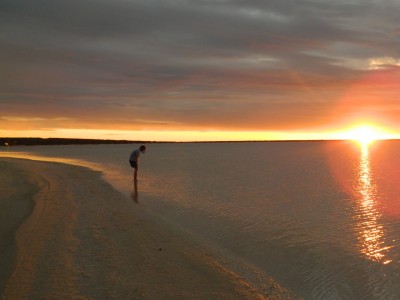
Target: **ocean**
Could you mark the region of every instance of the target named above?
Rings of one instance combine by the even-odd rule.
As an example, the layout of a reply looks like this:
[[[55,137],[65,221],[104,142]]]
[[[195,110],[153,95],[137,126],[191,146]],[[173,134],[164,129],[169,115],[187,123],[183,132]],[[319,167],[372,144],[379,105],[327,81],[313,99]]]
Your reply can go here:
[[[85,166],[102,172],[106,180],[161,222],[197,238],[203,243],[216,251],[239,274],[261,286],[264,279],[270,277],[293,293],[294,298],[301,297],[305,299],[400,299],[400,190],[400,141],[377,141],[367,146],[350,141],[316,141],[310,142],[193,143],[174,143],[148,144],[146,154],[140,157],[139,180],[135,191],[132,179],[132,170],[128,164],[129,153],[140,145],[89,145],[5,147],[0,150],[0,156],[29,157],[35,159],[66,162]]]

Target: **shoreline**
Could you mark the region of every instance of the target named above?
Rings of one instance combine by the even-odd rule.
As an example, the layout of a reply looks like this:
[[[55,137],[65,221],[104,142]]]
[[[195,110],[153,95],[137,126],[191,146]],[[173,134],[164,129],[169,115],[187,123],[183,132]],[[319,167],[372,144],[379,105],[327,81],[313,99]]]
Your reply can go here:
[[[224,268],[210,253],[178,235],[149,221],[147,217],[141,216],[144,212],[130,199],[114,189],[102,179],[100,173],[86,168],[58,163],[41,162],[8,158],[0,158],[0,166],[9,165],[29,175],[29,180],[24,182],[35,182],[39,187],[35,196],[36,206],[18,229],[15,238],[17,249],[14,269],[5,283],[3,298],[8,299],[27,297],[87,297],[91,298],[174,299],[281,299],[275,295],[267,295],[233,272]]]

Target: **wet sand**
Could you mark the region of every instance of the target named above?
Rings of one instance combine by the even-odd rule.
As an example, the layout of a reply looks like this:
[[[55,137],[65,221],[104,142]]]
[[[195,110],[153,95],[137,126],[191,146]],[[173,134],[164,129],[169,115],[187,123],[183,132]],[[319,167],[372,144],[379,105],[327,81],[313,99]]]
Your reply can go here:
[[[112,188],[108,183],[101,179],[100,173],[81,167],[57,163],[49,163],[17,159],[1,158],[0,163],[1,174],[0,181],[0,191],[6,191],[7,197],[0,204],[18,202],[17,206],[8,209],[7,218],[1,217],[2,226],[8,223],[8,235],[1,233],[0,250],[6,249],[0,263],[5,266],[0,275],[0,288],[4,299],[19,299],[23,298],[72,299],[84,298],[91,299],[272,299],[233,272],[222,267],[211,254],[191,241],[181,237],[143,217],[143,210],[133,201]]]
[[[17,168],[12,164],[4,161],[0,161],[0,221],[1,219],[0,229],[0,296],[4,290],[4,283],[11,274],[13,267],[13,263],[16,258],[16,252],[15,233],[24,220],[32,213],[34,202],[33,197],[37,190],[35,185],[27,181],[25,172]]]

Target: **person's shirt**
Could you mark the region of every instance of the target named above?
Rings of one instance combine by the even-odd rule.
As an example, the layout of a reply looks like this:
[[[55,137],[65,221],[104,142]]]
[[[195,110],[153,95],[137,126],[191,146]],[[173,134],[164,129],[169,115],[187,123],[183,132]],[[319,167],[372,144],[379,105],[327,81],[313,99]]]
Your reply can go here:
[[[141,153],[140,149],[137,149],[133,151],[130,156],[129,161],[137,161]]]

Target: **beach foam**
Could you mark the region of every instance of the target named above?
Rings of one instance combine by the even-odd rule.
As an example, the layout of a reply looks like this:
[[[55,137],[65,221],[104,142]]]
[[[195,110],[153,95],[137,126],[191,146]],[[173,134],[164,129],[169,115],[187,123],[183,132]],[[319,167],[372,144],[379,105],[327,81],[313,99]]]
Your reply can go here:
[[[8,192],[14,194],[26,188],[31,196],[36,189],[31,185],[34,181],[38,188],[34,198],[36,205],[32,213],[19,228],[16,234],[17,251],[14,267],[5,285],[3,299],[37,298],[150,299],[264,299],[264,295],[236,274],[223,268],[208,252],[189,241],[171,233],[168,229],[158,226],[142,216],[143,212],[136,203],[115,190],[106,182],[101,179],[100,173],[85,168],[63,164],[11,159],[1,159],[1,168],[12,168],[10,162],[27,173],[30,177]],[[14,169],[8,173],[17,174],[21,171]],[[2,180],[1,185],[11,186]]]

